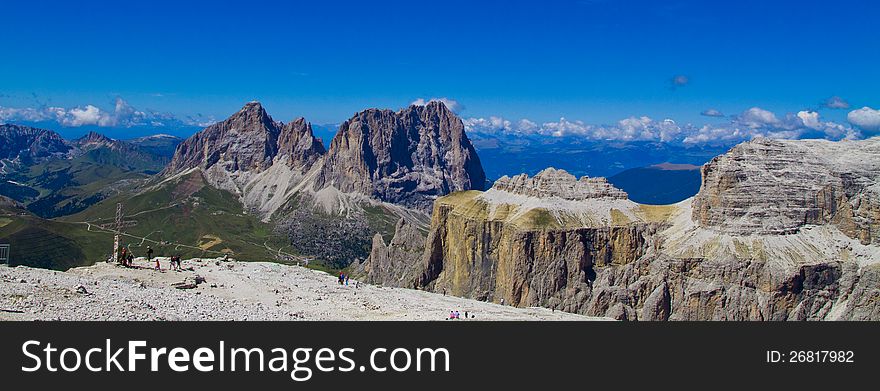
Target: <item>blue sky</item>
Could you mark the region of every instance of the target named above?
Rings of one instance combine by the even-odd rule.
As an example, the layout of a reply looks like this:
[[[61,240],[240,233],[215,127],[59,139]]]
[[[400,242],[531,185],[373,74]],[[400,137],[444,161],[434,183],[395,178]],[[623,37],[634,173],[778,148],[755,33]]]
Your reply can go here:
[[[22,110],[55,107],[86,110],[88,104],[111,114],[121,97],[126,112],[165,113],[163,125],[171,116],[193,124],[226,117],[250,100],[259,99],[276,119],[286,121],[302,115],[314,123],[338,123],[365,107],[401,108],[420,98],[448,98],[462,117],[489,120],[492,116],[517,125],[524,118],[548,134],[561,118],[614,131],[626,119],[674,120],[677,125],[724,127],[727,132],[735,131],[730,123],[745,126],[752,108],[774,113],[777,121],[763,124],[782,129],[798,127],[786,119],[806,110],[818,113],[822,121],[856,129],[862,138],[880,131],[876,109],[880,108],[880,33],[876,19],[880,6],[870,1],[736,1],[716,2],[678,1],[574,0],[542,2],[475,2],[461,1],[403,2],[136,2],[75,2],[61,3],[9,2],[3,6],[3,59],[0,63],[0,109],[8,123],[20,119]],[[831,97],[838,97],[849,108],[829,108],[822,104]],[[711,108],[725,116],[700,115]],[[514,132],[527,128],[514,125],[504,129]],[[871,109],[850,117],[851,112],[864,107]],[[95,120],[85,126],[100,126]]]

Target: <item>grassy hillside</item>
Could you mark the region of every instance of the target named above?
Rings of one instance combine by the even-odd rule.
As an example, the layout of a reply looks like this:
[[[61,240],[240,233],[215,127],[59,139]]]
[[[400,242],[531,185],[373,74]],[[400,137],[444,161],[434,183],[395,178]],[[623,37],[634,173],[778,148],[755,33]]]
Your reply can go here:
[[[279,248],[285,254],[290,254],[290,249],[286,247],[286,238],[274,234],[269,225],[260,221],[256,216],[245,213],[237,198],[230,193],[207,186],[198,172],[134,196],[116,196],[103,201],[79,213],[62,218],[67,222],[81,222],[96,225],[111,223],[114,219],[117,201],[122,203],[127,220],[137,220],[136,226],[125,229],[127,235],[123,241],[136,255],[144,255],[148,245],[154,249],[157,255],[180,255],[184,257],[216,257],[228,254],[235,259],[256,261],[279,260]]]
[[[76,266],[91,264],[97,261],[107,259],[112,251],[112,235],[107,233],[89,232],[84,225],[48,220],[28,214],[9,214],[0,212],[0,243],[11,244],[10,265],[23,265],[60,270]]]

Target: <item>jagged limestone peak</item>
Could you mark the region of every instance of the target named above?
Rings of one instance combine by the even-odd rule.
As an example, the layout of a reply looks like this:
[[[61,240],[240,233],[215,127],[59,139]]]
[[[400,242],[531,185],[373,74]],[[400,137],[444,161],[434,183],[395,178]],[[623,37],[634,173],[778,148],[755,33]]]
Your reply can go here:
[[[628,199],[627,193],[613,186],[603,177],[590,177],[584,176],[579,179],[564,170],[551,167],[543,170],[531,178],[526,174],[522,174],[511,177],[503,176],[496,181],[492,188],[496,190],[504,191],[516,194],[540,198],[557,197],[567,200],[583,200],[597,198]]]

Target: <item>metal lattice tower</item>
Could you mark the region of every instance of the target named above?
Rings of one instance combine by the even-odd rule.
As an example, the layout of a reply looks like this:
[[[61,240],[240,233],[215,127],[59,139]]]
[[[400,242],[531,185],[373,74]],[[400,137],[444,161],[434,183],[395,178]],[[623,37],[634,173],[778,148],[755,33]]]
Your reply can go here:
[[[112,257],[112,262],[118,262],[120,241],[120,234],[122,227],[122,203],[117,203],[116,213],[115,217],[114,236],[114,243]]]
[[[114,233],[114,242],[113,251],[111,259],[114,262],[119,262],[120,239],[122,232],[125,227],[135,226],[138,222],[134,221],[123,221],[123,207],[122,203],[117,203],[115,219],[111,229]],[[107,228],[106,224],[103,228]]]

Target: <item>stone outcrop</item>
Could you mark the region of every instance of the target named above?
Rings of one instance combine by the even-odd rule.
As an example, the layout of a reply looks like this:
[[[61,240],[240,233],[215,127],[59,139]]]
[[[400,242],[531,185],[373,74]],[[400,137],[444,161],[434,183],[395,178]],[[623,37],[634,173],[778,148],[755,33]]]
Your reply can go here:
[[[437,199],[423,254],[416,262],[421,268],[420,277],[403,279],[400,284],[517,306],[543,306],[582,314],[634,320],[880,320],[880,247],[877,242],[877,177],[880,172],[880,139],[834,142],[813,140],[777,141],[758,139],[738,146],[703,167],[703,185],[697,197],[672,205],[652,206],[633,203],[599,179],[582,179],[550,169],[532,178],[519,176],[501,181],[486,192],[459,192]]]
[[[693,217],[701,226],[732,234],[779,234],[795,232],[805,225],[833,224],[850,237],[858,238],[863,243],[880,243],[880,159],[880,138],[856,142],[847,141],[835,142],[819,140],[784,141],[761,138],[738,145],[725,154],[715,158],[703,167],[701,192],[694,198]]]
[[[565,171],[549,168],[542,171],[531,179],[525,173],[513,177],[503,176],[492,185],[494,189],[511,193],[533,197],[544,198],[556,197],[568,200],[583,200],[596,198],[627,199],[627,193],[606,182],[606,178],[600,177],[583,177],[579,180]]]
[[[425,238],[424,234],[417,225],[402,218],[396,225],[394,235],[387,245],[382,235],[377,233],[373,237],[370,255],[363,264],[355,265],[353,272],[356,276],[364,277],[367,283],[381,285],[414,287],[414,283],[418,278],[421,271],[419,260],[424,249]]]
[[[456,191],[483,188],[485,175],[476,153],[465,133],[462,121],[441,102],[432,102],[424,106],[412,106],[398,112],[372,109],[361,112],[342,124],[339,131],[331,143],[324,166],[315,183],[315,190],[331,186],[343,192],[353,192],[363,194],[376,199],[430,212],[431,204],[435,198]]]
[[[310,167],[326,152],[323,144],[320,139],[314,137],[311,124],[301,117],[282,126],[281,131],[278,137],[278,154],[289,159],[288,164],[293,166]]]

